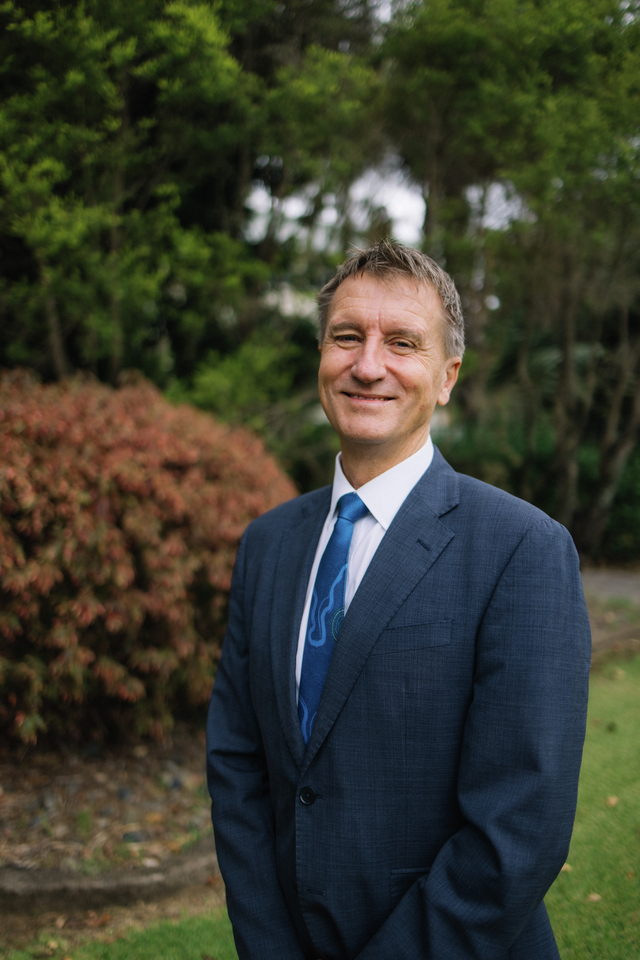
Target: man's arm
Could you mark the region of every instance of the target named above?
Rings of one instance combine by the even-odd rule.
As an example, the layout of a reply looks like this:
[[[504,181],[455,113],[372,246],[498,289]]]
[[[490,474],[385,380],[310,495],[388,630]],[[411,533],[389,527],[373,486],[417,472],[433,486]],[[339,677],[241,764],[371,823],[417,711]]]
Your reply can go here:
[[[274,825],[269,793],[269,782],[260,730],[252,706],[249,679],[249,645],[244,626],[245,537],[237,554],[232,583],[228,626],[209,710],[207,732],[207,767],[217,854],[226,887],[227,903],[240,960],[305,960],[280,887],[276,870],[274,846]]]
[[[468,823],[442,847],[428,874],[413,885],[368,945],[357,956],[361,960],[502,960],[541,902],[567,856],[573,822],[586,715],[590,642],[590,634],[575,549],[566,530],[547,518],[529,529],[512,555],[497,584],[479,631],[473,698],[466,721],[458,784],[459,806]]]

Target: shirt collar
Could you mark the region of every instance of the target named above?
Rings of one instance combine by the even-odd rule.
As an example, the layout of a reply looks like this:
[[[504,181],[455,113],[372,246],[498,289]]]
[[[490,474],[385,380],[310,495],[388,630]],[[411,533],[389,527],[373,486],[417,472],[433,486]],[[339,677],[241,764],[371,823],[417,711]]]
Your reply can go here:
[[[356,491],[375,519],[386,531],[409,493],[430,465],[433,457],[434,449],[430,435],[423,447],[414,454],[373,479],[355,491],[343,473],[340,453],[336,458],[331,504],[329,516],[333,517],[338,501],[343,494]]]

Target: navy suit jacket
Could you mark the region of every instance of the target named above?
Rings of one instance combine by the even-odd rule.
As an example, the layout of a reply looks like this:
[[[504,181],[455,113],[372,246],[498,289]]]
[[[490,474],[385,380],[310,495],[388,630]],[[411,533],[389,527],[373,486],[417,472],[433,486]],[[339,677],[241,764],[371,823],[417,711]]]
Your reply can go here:
[[[573,823],[586,713],[590,636],[575,548],[566,530],[531,505],[476,480],[455,473],[436,450],[432,464],[405,501],[376,552],[344,619],[306,751],[296,711],[295,657],[304,600],[315,550],[330,503],[330,487],[298,498],[255,520],[244,535],[234,570],[229,622],[208,719],[208,766],[216,844],[239,956],[243,960],[546,960],[559,956],[542,899],[566,858]]]

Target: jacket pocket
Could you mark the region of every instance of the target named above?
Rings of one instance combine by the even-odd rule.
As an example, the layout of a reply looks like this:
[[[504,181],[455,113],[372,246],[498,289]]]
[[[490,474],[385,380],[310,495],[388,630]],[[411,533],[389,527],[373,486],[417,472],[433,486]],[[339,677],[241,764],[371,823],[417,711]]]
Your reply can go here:
[[[392,654],[405,651],[445,645],[451,643],[451,637],[453,620],[442,620],[416,624],[392,625],[382,632],[372,651],[371,655],[375,656]]]
[[[392,908],[396,908],[395,907],[410,888],[420,877],[425,876],[429,873],[430,868],[424,867],[418,867],[412,868],[392,870],[390,877],[390,889]]]

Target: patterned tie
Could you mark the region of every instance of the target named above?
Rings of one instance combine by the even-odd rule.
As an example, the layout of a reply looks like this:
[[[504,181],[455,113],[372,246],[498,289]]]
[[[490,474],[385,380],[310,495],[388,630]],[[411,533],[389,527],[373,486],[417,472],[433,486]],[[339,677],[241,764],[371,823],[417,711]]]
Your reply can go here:
[[[370,512],[355,492],[341,496],[338,502],[338,516],[331,536],[320,561],[312,595],[303,654],[299,691],[298,711],[305,745],[310,738],[329,664],[344,616],[344,599],[349,552],[355,522]]]

